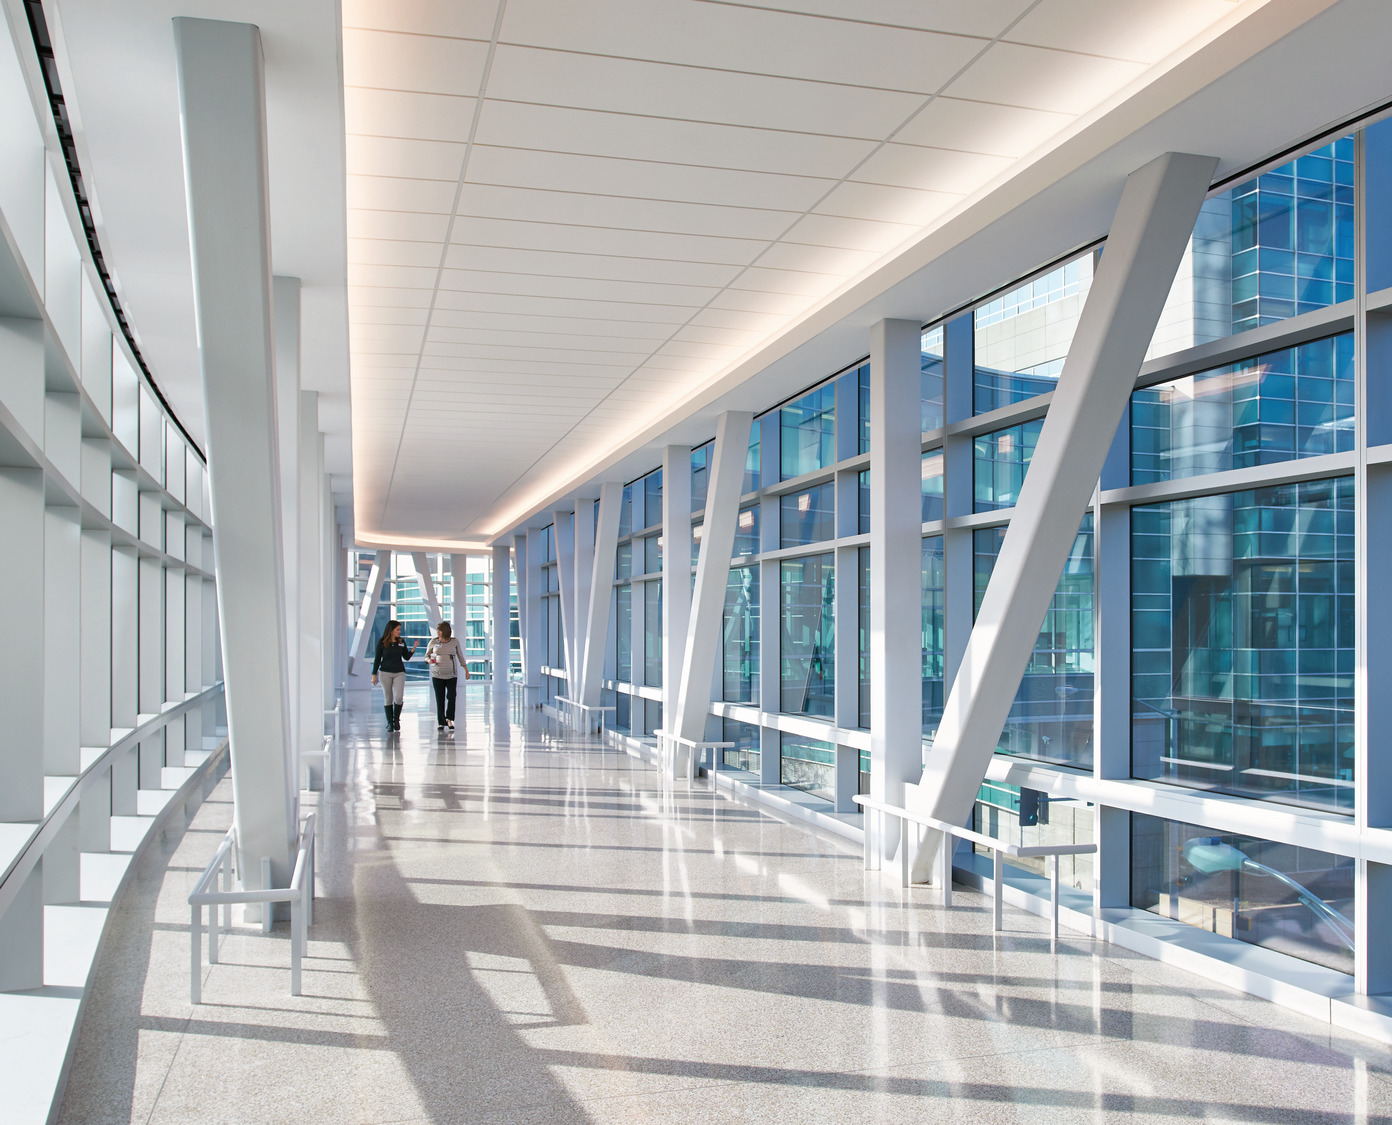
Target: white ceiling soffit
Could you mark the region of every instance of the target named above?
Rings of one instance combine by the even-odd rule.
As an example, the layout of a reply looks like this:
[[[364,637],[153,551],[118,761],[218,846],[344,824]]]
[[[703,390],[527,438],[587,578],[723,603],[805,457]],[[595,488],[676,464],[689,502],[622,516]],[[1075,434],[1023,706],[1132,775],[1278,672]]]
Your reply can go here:
[[[1184,59],[1274,7],[1297,23],[1323,4],[1219,0],[968,0],[928,4],[912,0],[790,0],[759,5],[698,0],[510,0],[464,5],[438,0],[346,0],[343,7],[357,534],[363,543],[482,543],[612,460],[670,411],[738,369],[748,376],[767,347],[858,279],[876,273],[992,186],[998,193],[1103,112],[1164,81]],[[1056,167],[1033,191],[1070,169]]]
[[[229,19],[259,25],[265,57],[273,270],[302,280],[302,387],[320,393],[320,428],[325,434],[326,467],[340,496],[351,490],[352,461],[346,288],[344,168],[340,28],[336,0],[243,0],[235,5],[204,0],[44,0],[60,63],[65,99],[73,117],[80,161],[94,204],[98,235],[138,342],[160,388],[183,424],[201,445],[205,427],[195,319],[172,22],[175,16]]]

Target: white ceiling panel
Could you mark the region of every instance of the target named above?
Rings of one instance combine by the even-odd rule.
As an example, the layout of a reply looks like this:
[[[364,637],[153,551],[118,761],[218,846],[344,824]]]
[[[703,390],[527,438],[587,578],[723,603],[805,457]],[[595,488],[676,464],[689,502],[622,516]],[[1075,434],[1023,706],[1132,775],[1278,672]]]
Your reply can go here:
[[[497,50],[488,92],[490,98],[621,112],[839,136],[877,139],[891,131],[923,101],[921,95],[699,68],[540,50],[503,44]]]
[[[573,3],[569,0],[510,0],[503,27],[505,42],[597,55],[660,61],[698,67],[929,93],[986,46],[986,40],[958,35],[948,35],[723,4],[694,4],[686,0],[608,0],[602,5]],[[770,50],[776,43],[797,43],[797,50]]]
[[[1175,49],[1232,12],[1231,0],[934,0],[770,0],[761,3],[695,0],[487,0],[466,6],[441,0],[349,1],[344,5],[350,273],[358,463],[365,475],[355,519],[360,533],[478,541],[502,528],[537,490],[594,462],[682,398],[700,390],[827,298],[904,249]],[[432,506],[442,471],[472,484]]]

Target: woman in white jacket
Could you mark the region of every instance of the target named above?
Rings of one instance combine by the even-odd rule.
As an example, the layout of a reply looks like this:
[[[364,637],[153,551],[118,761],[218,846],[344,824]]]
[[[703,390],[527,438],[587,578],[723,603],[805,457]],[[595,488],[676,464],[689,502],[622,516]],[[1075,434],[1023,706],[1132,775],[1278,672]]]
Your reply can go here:
[[[465,680],[470,677],[459,642],[452,634],[451,624],[442,621],[437,628],[437,636],[430,641],[427,647],[427,658],[437,705],[437,731],[454,730],[458,678],[461,671]]]

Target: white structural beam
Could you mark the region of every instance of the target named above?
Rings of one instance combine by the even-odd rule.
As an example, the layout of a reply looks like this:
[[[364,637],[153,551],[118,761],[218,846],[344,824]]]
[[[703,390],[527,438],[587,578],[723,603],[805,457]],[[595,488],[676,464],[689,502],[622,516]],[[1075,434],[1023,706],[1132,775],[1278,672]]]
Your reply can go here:
[[[662,466],[662,681],[663,727],[668,730],[677,707],[690,618],[692,529],[691,448],[683,445],[672,445],[663,448]],[[681,765],[673,758],[673,768]]]
[[[298,277],[276,276],[272,280],[272,303],[274,322],[276,413],[278,443],[281,533],[284,556],[287,653],[286,669],[290,706],[290,725],[296,742],[302,737],[300,679],[304,664],[300,633],[300,518],[302,461],[301,386],[301,285]]]
[[[1216,166],[1214,158],[1168,153],[1129,175],[1106,244],[1007,531],[918,787],[912,792],[912,807],[942,820],[962,823],[971,811],[1081,521],[1090,500]],[[914,858],[914,877],[926,877],[939,841],[936,832]]]
[[[274,884],[289,885],[292,842],[296,834],[298,781],[293,777],[286,668],[285,577],[282,539],[272,312],[263,61],[259,29],[247,24],[176,17],[174,25],[197,321],[200,345],[215,555],[240,871],[249,887],[260,887],[262,859],[269,859]]]
[[[509,676],[510,656],[510,581],[511,549],[505,545],[495,545],[492,549],[491,588],[491,658],[493,689],[493,700],[495,708],[505,704],[507,697],[506,684]]]
[[[442,613],[439,595],[435,587],[427,553],[423,552],[413,552],[412,558],[420,583],[429,627],[432,634],[444,619]],[[456,577],[455,592],[455,613],[458,617],[458,609],[463,603],[460,598],[460,582]]]
[[[613,590],[614,566],[623,493],[623,482],[614,481],[601,484],[592,557],[590,591],[587,601],[586,625],[584,631],[579,694],[576,698],[585,706],[599,706]]]
[[[704,521],[674,715],[664,715],[664,725],[678,736],[695,742],[704,740],[712,683],[722,639],[722,623],[753,416],[746,412],[724,412],[718,418],[712,459],[709,469]]]
[[[322,507],[324,502],[323,439],[318,427],[318,392],[301,391],[299,411],[298,474],[297,582],[296,617],[290,619],[299,641],[291,657],[298,669],[295,683],[298,694],[297,723],[298,744],[302,750],[318,750],[324,731],[324,712],[330,692],[326,690],[325,641],[332,636],[325,611],[325,592],[328,561],[323,549],[325,529]]]
[[[870,633],[869,637],[871,750],[870,788],[873,799],[902,806],[906,787],[922,775],[921,727],[922,659],[921,615],[907,610],[921,602],[921,327],[918,321],[888,320],[877,323],[871,331],[870,412]],[[890,826],[879,838],[889,855],[899,843]],[[838,587],[849,589],[855,575],[838,574]]]
[[[573,537],[573,612],[567,623],[567,668],[570,675],[568,697],[578,700],[583,689],[583,675],[593,577],[595,565],[596,503],[592,498],[576,499],[572,529]]]
[[[349,663],[349,675],[360,674],[358,664],[366,659],[366,648],[380,601],[383,584],[390,566],[391,551],[377,550],[369,574],[368,587],[360,607],[352,639]]]
[[[529,704],[540,706],[541,688],[541,669],[547,659],[547,646],[546,625],[541,610],[542,588],[542,562],[544,555],[542,529],[529,529],[526,534],[524,567],[521,572],[526,579],[524,646],[524,686]]]

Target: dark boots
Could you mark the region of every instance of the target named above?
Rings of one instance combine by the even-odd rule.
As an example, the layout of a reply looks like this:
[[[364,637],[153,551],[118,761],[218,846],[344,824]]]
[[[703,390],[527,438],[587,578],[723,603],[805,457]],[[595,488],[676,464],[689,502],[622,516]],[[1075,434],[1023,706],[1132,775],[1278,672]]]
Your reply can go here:
[[[387,703],[384,707],[384,712],[387,722],[387,728],[389,732],[397,729],[395,717],[395,706]]]
[[[395,704],[393,708],[392,730],[401,731],[400,718],[403,704]]]

